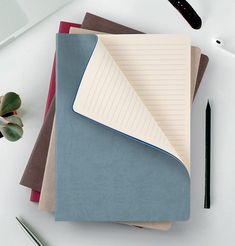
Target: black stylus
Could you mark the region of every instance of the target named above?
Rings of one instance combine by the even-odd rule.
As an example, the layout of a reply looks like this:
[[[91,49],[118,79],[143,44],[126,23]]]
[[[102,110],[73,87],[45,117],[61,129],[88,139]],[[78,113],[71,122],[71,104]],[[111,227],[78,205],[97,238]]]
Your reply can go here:
[[[211,160],[211,109],[209,101],[208,101],[206,109],[206,118],[205,125],[206,123],[205,130],[205,191],[204,204],[204,208],[209,209],[210,207],[210,178]]]
[[[185,0],[168,0],[181,14],[191,26],[192,28],[196,29],[200,29],[202,25],[202,21],[198,14],[196,12],[190,4]]]

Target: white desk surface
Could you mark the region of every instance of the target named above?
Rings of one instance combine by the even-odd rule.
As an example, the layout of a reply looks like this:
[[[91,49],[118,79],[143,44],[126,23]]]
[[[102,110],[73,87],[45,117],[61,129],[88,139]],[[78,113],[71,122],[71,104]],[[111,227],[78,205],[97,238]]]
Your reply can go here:
[[[45,240],[49,246],[101,245],[150,246],[156,245],[167,246],[202,246],[211,245],[215,246],[228,245],[235,245],[234,239],[235,217],[235,124],[235,56],[231,56],[216,47],[212,43],[212,38],[219,36],[234,44],[235,50],[235,2],[231,0],[189,0],[204,20],[203,27],[198,31],[191,29],[171,5],[165,0],[94,0],[76,0],[23,35],[14,42],[0,51],[0,95],[10,91],[18,92],[22,96],[23,106],[21,112],[25,127],[23,139],[13,144],[1,138],[0,142],[0,245],[7,246],[21,245],[25,246],[32,245],[28,239],[15,222],[15,216],[22,216]],[[191,204],[191,217],[188,222],[174,223],[172,230],[168,232],[141,229],[116,224],[55,222],[52,215],[39,211],[36,205],[29,201],[30,190],[18,184],[28,159],[41,125],[50,78],[55,46],[55,36],[60,20],[75,22],[81,22],[86,12],[90,12],[149,33],[185,33],[191,35],[193,44],[201,47],[202,51],[210,57],[210,62],[194,104],[192,112],[192,171]],[[213,114],[212,119],[212,208],[208,210],[203,209],[204,183],[204,111],[208,97],[211,101]]]

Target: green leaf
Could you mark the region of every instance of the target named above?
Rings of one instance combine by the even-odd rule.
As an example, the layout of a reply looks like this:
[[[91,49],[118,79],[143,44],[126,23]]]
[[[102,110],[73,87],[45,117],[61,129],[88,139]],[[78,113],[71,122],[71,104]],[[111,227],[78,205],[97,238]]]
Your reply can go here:
[[[22,127],[19,126],[15,124],[9,123],[8,125],[2,128],[1,127],[1,132],[4,137],[8,140],[13,142],[18,140],[22,137],[23,133],[23,131]]]
[[[18,116],[14,115],[6,117],[6,120],[10,123],[16,124],[17,125],[21,127],[23,127],[23,125],[22,121]]]
[[[8,113],[16,111],[21,105],[21,100],[18,94],[17,94],[13,92],[9,92],[1,99],[0,108],[0,115],[2,116]]]
[[[8,121],[3,117],[0,116],[0,127],[6,126],[9,122],[10,121]]]

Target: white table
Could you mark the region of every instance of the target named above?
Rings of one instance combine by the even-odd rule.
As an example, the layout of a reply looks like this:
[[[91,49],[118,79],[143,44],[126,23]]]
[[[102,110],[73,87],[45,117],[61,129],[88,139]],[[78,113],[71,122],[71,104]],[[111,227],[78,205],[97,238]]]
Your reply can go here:
[[[77,0],[72,3],[29,31],[14,42],[0,51],[0,95],[10,91],[16,91],[21,95],[23,103],[21,113],[24,123],[24,138],[18,142],[12,144],[3,139],[0,142],[0,245],[9,246],[19,245],[26,246],[32,244],[18,226],[15,221],[15,215],[22,216],[45,240],[50,246],[97,245],[120,245],[131,246],[150,245],[178,246],[234,245],[235,215],[235,124],[235,56],[229,55],[212,44],[212,37],[220,36],[229,42],[235,41],[235,4],[234,0],[221,1],[217,0],[190,0],[204,21],[203,27],[198,31],[193,30],[189,26],[166,0],[94,0]],[[175,224],[170,232],[163,232],[141,229],[115,224],[55,222],[52,215],[39,211],[36,205],[29,201],[30,190],[18,185],[41,125],[50,77],[55,45],[55,36],[60,19],[79,23],[87,11],[94,13],[143,31],[155,33],[185,33],[191,35],[193,44],[201,47],[202,51],[210,57],[210,63],[193,106],[192,115],[192,178],[191,219],[187,222]],[[209,97],[213,110],[212,126],[212,208],[208,210],[203,209],[204,183],[204,113],[206,102]]]

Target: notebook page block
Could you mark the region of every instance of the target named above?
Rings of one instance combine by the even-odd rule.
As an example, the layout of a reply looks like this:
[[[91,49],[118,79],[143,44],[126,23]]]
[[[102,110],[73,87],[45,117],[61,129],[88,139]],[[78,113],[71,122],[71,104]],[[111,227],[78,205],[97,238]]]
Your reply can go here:
[[[190,75],[191,65],[191,51],[190,40],[186,37],[178,35],[99,35],[99,38],[115,61],[118,66],[143,102],[178,154],[188,168],[190,164],[190,119],[191,97],[191,79]]]
[[[117,65],[112,57],[99,39],[98,42],[82,79],[73,107],[75,112],[79,113],[102,124],[147,143],[157,147],[173,155],[177,158],[180,159],[180,158],[174,148],[170,143],[144,104],[131,85]]]

